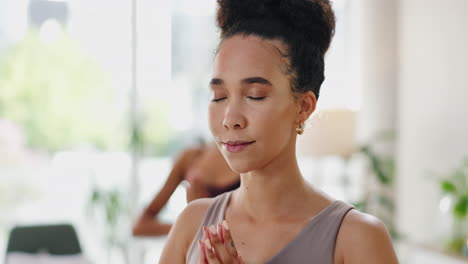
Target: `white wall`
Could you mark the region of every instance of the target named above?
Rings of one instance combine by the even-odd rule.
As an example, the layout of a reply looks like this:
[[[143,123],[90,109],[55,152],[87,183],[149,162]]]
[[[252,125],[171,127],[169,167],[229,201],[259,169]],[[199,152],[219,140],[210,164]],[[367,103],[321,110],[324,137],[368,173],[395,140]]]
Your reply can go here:
[[[400,0],[399,5],[399,64],[398,119],[397,124],[399,135],[397,158],[398,164],[398,203],[399,213],[398,222],[400,227],[414,242],[432,242],[437,229],[436,223],[439,197],[438,183],[427,179],[426,171],[445,172],[459,164],[463,156],[468,154],[468,1],[464,0]]]
[[[350,38],[358,45],[354,49],[358,57],[353,57],[350,66],[350,71],[356,71],[360,68],[359,76],[360,80],[359,84],[362,90],[362,102],[359,114],[358,127],[358,140],[364,143],[368,143],[372,139],[379,133],[392,131],[395,129],[397,80],[397,27],[396,23],[397,19],[397,2],[389,0],[359,0],[357,1],[349,1],[351,16],[351,29]],[[389,153],[393,153],[393,147],[381,150]]]

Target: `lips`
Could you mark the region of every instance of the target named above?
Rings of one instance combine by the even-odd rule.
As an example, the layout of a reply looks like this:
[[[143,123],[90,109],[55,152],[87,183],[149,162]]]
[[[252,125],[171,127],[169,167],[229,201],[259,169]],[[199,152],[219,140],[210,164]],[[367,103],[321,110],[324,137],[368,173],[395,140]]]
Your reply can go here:
[[[223,143],[227,151],[234,153],[237,153],[243,150],[252,144],[256,142],[254,141],[227,141]]]

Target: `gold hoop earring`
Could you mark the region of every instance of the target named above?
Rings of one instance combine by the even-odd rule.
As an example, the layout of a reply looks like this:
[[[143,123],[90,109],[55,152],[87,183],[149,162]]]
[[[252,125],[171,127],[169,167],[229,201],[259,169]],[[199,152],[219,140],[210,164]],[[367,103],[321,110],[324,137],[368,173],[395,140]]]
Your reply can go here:
[[[298,135],[302,135],[304,132],[304,124],[302,121],[296,128],[296,132]]]

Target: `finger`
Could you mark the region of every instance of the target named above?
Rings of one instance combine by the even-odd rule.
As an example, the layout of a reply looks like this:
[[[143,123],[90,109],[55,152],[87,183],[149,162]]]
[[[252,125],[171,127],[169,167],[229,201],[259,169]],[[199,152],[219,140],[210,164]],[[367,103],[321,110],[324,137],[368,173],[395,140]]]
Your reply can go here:
[[[200,252],[199,257],[198,264],[206,264],[209,262],[207,262],[205,250],[203,241],[202,240],[198,240],[198,244]]]
[[[216,250],[216,244],[220,244],[221,242],[220,236],[219,236],[217,231],[215,227],[212,225],[208,228],[209,231],[209,235],[210,241],[212,245]]]
[[[237,250],[233,241],[232,238],[229,227],[226,221],[224,219],[222,224],[223,228],[223,232],[224,244],[225,248],[230,255],[234,257],[237,257],[238,255]]]
[[[208,230],[206,226],[203,226],[202,230],[203,232],[203,241],[206,241],[204,240],[209,239],[209,237]]]
[[[244,264],[244,262],[241,256],[239,254],[238,259],[238,264]]]
[[[226,249],[220,237],[222,237],[220,235],[221,233],[216,232],[216,228],[214,226],[210,226],[209,230],[210,240],[211,244],[214,249],[214,252],[217,258],[223,263],[231,263],[235,261],[235,259],[231,255]],[[220,228],[219,226],[218,229]]]
[[[214,250],[211,244],[209,239],[206,239],[204,242],[205,245],[204,246],[205,250],[206,258],[207,259],[209,264],[221,264],[217,257],[216,256],[214,252]]]
[[[213,225],[206,229],[210,230],[209,231],[209,237],[211,244],[213,247],[216,253],[218,252],[218,248],[222,247],[221,239],[215,227]]]
[[[223,233],[222,229],[222,225],[218,223],[217,228],[217,233],[219,236],[222,244],[223,243],[224,243]]]
[[[211,238],[209,229],[205,226],[203,226],[203,239],[205,256],[207,261],[207,263],[217,263],[217,258],[214,249],[210,240]]]
[[[204,226],[203,227],[203,242],[207,239],[211,240],[210,239],[210,237],[208,227]],[[211,244],[211,241],[210,242]]]

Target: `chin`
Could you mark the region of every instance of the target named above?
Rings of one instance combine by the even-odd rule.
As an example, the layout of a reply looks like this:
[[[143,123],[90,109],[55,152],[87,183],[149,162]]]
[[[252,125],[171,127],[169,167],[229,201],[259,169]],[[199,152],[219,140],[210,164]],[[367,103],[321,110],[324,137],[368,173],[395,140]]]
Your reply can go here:
[[[237,173],[245,173],[259,169],[260,167],[257,160],[257,162],[255,162],[251,161],[253,160],[227,159],[226,157],[226,160],[228,164],[231,169],[232,170]]]
[[[237,173],[245,173],[251,171],[255,169],[253,165],[252,167],[252,164],[248,164],[251,162],[246,162],[230,160],[226,159],[228,164],[232,171],[236,172]]]

